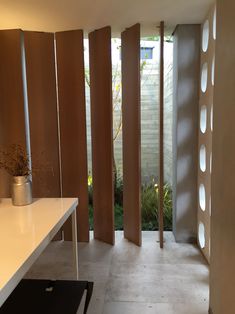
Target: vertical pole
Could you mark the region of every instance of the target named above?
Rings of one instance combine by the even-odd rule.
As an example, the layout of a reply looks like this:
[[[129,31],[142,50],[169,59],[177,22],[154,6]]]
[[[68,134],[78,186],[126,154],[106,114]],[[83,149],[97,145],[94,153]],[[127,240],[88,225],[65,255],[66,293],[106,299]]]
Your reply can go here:
[[[163,188],[164,184],[164,156],[163,147],[163,134],[164,128],[163,130],[164,108],[164,23],[165,22],[161,21],[160,26],[160,95],[159,118],[159,151],[160,149],[159,158],[159,187],[158,210],[159,228],[159,232],[160,248],[163,248],[163,232],[164,228],[163,217],[163,196],[164,192]]]
[[[72,214],[72,233],[73,251],[73,257],[74,263],[76,274],[76,278],[78,281],[79,277],[78,260],[78,251],[77,234],[77,222],[76,213],[76,209],[75,209]]]

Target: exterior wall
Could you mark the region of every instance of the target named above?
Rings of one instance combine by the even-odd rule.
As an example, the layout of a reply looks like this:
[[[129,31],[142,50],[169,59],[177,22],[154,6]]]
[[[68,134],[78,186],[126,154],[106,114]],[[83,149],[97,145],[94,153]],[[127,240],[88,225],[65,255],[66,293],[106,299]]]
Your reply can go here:
[[[141,155],[142,177],[143,182],[149,181],[153,177],[158,179],[158,153],[159,147],[158,142],[159,96],[159,50],[158,48],[159,42],[153,41],[141,41],[141,47],[153,47],[153,60],[145,60],[141,77]],[[164,144],[165,162],[164,166],[165,174],[165,181],[172,185],[172,165],[173,161],[172,152],[172,122],[173,100],[173,67],[172,63],[173,55],[173,44],[165,42],[165,104],[164,121],[165,125],[164,136]],[[121,43],[119,39],[112,39],[112,45],[113,78],[115,76],[113,84],[113,99],[121,98],[121,89],[117,90],[121,84],[120,75],[121,68],[120,51],[120,47]],[[90,101],[89,88],[86,84],[87,114],[88,160],[88,168],[91,173],[91,143],[90,120]],[[114,143],[114,150],[117,169],[122,175],[122,131],[121,129]],[[115,135],[121,116],[121,103],[115,101],[114,112],[113,110],[114,135]],[[88,62],[87,45],[85,41],[85,62],[88,73]],[[143,65],[143,60],[140,61]]]
[[[173,134],[173,159],[174,163],[173,178],[173,231],[177,242],[196,242],[197,230],[197,186],[198,158],[197,154],[198,146],[198,109],[199,97],[198,93],[199,87],[200,51],[200,25],[178,25],[174,34],[174,75]]]
[[[230,0],[217,0],[217,24],[216,45],[215,52],[216,56],[215,75],[213,120],[212,161],[212,179],[211,194],[212,198],[211,223],[211,256],[210,279],[210,303],[211,313],[216,314],[234,314],[235,285],[235,207],[234,179],[235,169],[235,69],[235,40],[234,36],[235,22],[234,14],[235,10],[235,2]]]

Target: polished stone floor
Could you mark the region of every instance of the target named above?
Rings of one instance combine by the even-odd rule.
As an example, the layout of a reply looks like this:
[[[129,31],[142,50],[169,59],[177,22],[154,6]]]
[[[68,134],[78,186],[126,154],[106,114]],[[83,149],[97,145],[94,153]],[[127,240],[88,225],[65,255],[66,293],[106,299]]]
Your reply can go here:
[[[116,243],[114,247],[92,239],[89,244],[79,243],[79,263],[80,279],[94,281],[94,292],[88,314],[208,314],[208,297],[209,293],[208,282],[208,266],[195,245],[175,243],[170,232],[165,233],[165,243],[163,251],[159,248],[156,232],[143,232],[143,244],[140,248],[123,239],[122,232],[116,232]],[[70,242],[52,242],[27,274],[28,278],[74,279],[74,270],[72,264],[72,246]],[[83,312],[79,310],[79,314]]]

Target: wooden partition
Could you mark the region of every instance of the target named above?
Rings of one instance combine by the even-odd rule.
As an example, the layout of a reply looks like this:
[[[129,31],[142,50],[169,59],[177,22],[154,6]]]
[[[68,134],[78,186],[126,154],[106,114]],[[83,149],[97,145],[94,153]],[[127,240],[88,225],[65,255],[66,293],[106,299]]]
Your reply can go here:
[[[112,113],[112,74],[111,51],[111,27],[106,27],[90,33],[89,38],[90,70],[91,111],[92,156],[93,193],[94,217],[94,235],[96,239],[112,244],[114,244],[114,202],[113,179],[113,146]]]
[[[0,147],[3,148],[12,144],[20,144],[24,146],[26,145],[25,130],[24,103],[22,72],[22,68],[21,39],[21,30],[2,30],[0,33]],[[0,170],[0,197],[10,197],[10,176],[5,173],[7,172]]]
[[[138,245],[141,245],[141,167],[140,163],[141,153],[140,124],[140,24],[136,24],[123,32],[121,37],[122,41],[122,110],[123,132],[123,199],[124,221],[124,237]]]
[[[57,66],[59,110],[60,126],[61,152],[62,170],[62,195],[65,197],[79,197],[79,204],[77,212],[78,238],[79,241],[89,241],[88,199],[87,154],[86,131],[85,89],[83,43],[83,30],[69,31],[56,33],[56,44]],[[71,220],[64,225],[64,236],[65,240],[72,240],[72,233]]]
[[[56,82],[55,69],[54,35],[50,33],[32,32],[24,32],[24,36],[26,63],[27,84],[30,132],[30,139],[32,158],[32,165],[36,170],[33,174],[33,197],[57,197],[61,196],[60,187],[59,144],[58,139],[57,108]]]

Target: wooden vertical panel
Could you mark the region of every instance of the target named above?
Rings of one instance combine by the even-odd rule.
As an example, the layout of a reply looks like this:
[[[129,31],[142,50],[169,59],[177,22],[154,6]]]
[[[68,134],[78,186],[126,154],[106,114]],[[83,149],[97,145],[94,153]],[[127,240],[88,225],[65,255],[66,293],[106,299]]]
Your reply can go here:
[[[164,203],[163,205],[164,199],[164,145],[164,127],[163,123],[164,119],[164,22],[161,22],[160,25],[160,93],[159,116],[159,189],[158,208],[159,230],[160,249],[161,248],[163,248],[163,234],[164,228],[163,215],[164,209],[163,210]]]
[[[140,154],[141,150],[140,129],[140,24],[136,24],[123,32],[121,37],[122,41],[122,114],[123,128],[122,132],[123,136],[123,199],[124,221],[124,237],[138,245],[141,245],[141,177]]]
[[[25,51],[26,61],[27,84],[29,116],[30,132],[30,139],[32,159],[32,166],[39,169],[33,175],[33,197],[57,197],[61,196],[60,187],[59,144],[58,139],[57,106],[56,84],[55,67],[54,42],[54,35],[49,33],[33,32],[24,32]]]
[[[12,144],[20,144],[26,146],[25,128],[24,105],[22,70],[21,38],[21,30],[2,30],[0,33],[0,144],[1,148],[5,147]],[[5,171],[1,170],[0,173],[0,197],[10,197],[10,177]]]
[[[92,148],[92,164],[93,186],[94,225],[94,234],[95,238],[111,244],[114,244],[114,202],[113,179],[113,166],[112,162],[113,154],[113,141],[112,118],[112,74],[111,51],[111,27],[106,27],[90,33],[89,38],[90,69],[91,113]]]
[[[77,219],[78,241],[89,241],[88,197],[87,155],[86,128],[85,90],[84,61],[83,34],[82,30],[69,31],[56,33],[56,44],[57,66],[59,110],[60,124],[61,154],[62,166],[62,195],[65,197],[79,197],[79,210],[77,210]],[[68,221],[64,226],[64,236],[65,240],[71,240],[72,235],[71,222]]]

